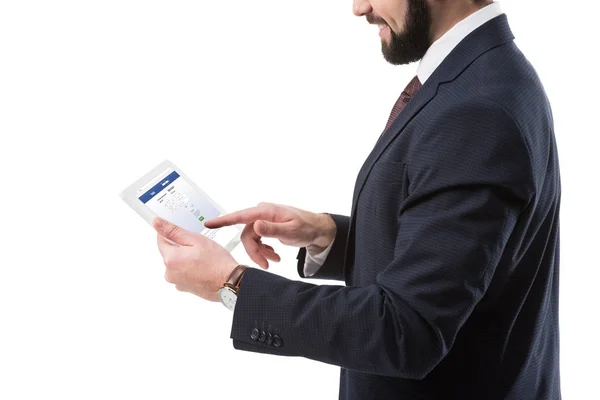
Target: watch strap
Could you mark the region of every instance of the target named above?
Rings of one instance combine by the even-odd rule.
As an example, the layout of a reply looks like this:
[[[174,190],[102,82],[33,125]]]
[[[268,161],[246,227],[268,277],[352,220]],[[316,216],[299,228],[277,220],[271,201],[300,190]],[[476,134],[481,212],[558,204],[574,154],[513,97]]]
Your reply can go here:
[[[237,292],[239,289],[239,287],[242,277],[249,267],[245,265],[239,264],[241,265],[236,266],[234,270],[233,270],[224,286],[227,286],[233,289]]]

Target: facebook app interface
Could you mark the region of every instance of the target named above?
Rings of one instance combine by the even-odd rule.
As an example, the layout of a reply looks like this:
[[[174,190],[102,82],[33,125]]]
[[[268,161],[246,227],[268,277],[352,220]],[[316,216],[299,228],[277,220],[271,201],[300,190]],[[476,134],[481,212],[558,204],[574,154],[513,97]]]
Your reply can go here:
[[[214,229],[205,228],[203,221],[215,218],[222,215],[211,203],[211,202],[199,193],[175,171],[170,169],[163,173],[143,188],[138,191],[138,199],[147,206],[158,216],[186,230],[203,234],[223,246],[227,245],[237,234],[238,230],[233,226]]]

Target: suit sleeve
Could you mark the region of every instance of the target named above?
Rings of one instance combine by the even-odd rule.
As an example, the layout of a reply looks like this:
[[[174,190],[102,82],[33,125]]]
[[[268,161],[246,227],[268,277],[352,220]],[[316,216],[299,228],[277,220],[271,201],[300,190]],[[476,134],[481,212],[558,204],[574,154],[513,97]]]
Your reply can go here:
[[[421,380],[446,356],[462,326],[486,291],[521,211],[529,202],[534,192],[529,151],[514,120],[501,108],[481,100],[439,113],[412,143],[407,162],[409,181],[408,198],[401,204],[393,261],[380,268],[374,283],[363,287],[317,285],[291,280],[255,269],[248,271],[244,277],[234,315],[231,335],[235,348],[273,354],[304,357],[366,373]],[[253,339],[253,329],[282,338],[276,347],[270,340]],[[372,265],[357,265],[353,268],[372,268]]]
[[[323,265],[309,278],[314,279],[337,280],[343,281],[344,257],[347,244],[347,239],[349,228],[349,217],[341,215],[329,214],[333,219],[336,225],[336,236],[330,251]],[[298,263],[297,267],[299,276],[305,279],[304,268],[306,257],[306,248],[301,248],[297,256]]]

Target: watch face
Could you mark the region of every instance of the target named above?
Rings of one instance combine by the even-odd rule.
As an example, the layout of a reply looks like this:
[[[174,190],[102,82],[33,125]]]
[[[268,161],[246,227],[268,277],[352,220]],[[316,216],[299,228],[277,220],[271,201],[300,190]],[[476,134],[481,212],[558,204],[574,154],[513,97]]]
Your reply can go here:
[[[226,287],[219,289],[219,294],[221,301],[228,309],[233,310],[235,306],[237,298],[237,296],[233,291],[233,290],[227,287]]]

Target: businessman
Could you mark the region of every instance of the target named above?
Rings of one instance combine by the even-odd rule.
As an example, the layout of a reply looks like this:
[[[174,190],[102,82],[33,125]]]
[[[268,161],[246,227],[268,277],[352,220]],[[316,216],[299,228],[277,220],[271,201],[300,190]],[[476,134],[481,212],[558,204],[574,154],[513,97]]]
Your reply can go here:
[[[214,301],[220,300],[234,312],[231,336],[235,349],[285,356],[301,356],[341,367],[340,399],[364,400],[409,399],[473,399],[560,400],[558,296],[560,174],[550,106],[535,70],[516,46],[507,19],[496,2],[471,0],[354,0],[354,13],[379,26],[384,58],[396,66],[419,60],[418,72],[398,98],[385,127],[357,176],[350,216],[310,212],[291,207],[266,203],[205,222],[208,228],[245,223],[242,240],[248,254],[262,269],[239,265],[227,251],[205,237],[181,229],[161,219],[155,220],[159,248],[166,264],[166,279],[180,289]],[[274,249],[262,243],[262,237],[278,238],[283,244],[298,247],[298,271],[301,277],[344,281],[345,285],[317,285],[286,279],[266,271],[269,261],[281,261]],[[183,245],[173,247],[165,238]]]

